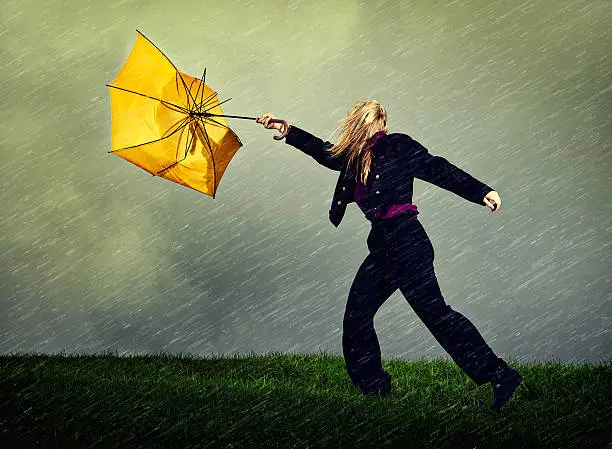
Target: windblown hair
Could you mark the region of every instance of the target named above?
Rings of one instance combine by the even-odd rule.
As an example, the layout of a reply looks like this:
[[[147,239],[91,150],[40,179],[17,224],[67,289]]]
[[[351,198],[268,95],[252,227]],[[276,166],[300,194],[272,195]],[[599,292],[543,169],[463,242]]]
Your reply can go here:
[[[332,136],[341,128],[342,132],[337,142],[327,150],[334,157],[346,156],[348,167],[354,169],[355,179],[360,179],[365,185],[369,172],[372,159],[372,150],[369,146],[370,140],[380,130],[387,132],[387,115],[383,106],[377,100],[371,99],[357,102],[348,109],[346,118],[339,121],[339,126],[332,132]]]

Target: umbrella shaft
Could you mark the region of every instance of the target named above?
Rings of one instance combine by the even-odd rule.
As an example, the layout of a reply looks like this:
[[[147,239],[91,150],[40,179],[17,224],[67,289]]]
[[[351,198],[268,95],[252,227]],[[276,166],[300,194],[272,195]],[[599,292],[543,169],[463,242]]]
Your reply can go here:
[[[255,120],[258,118],[254,117],[239,116],[229,115],[225,115],[215,114],[204,112],[200,112],[202,113],[195,113],[194,115],[202,117],[210,116],[214,116],[230,118],[235,118],[246,119]]]

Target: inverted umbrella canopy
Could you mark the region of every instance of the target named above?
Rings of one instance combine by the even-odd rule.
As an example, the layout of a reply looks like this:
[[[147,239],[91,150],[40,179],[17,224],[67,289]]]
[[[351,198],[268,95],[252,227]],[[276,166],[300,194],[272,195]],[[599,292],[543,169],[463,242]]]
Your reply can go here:
[[[238,137],[229,127],[224,117],[232,117],[256,120],[256,117],[224,116],[216,92],[205,83],[206,69],[200,80],[178,70],[170,60],[148,39],[138,31],[137,40],[128,58],[113,82],[109,84],[112,119],[112,135],[110,152],[151,173],[214,197],[222,177],[231,159],[242,145]]]

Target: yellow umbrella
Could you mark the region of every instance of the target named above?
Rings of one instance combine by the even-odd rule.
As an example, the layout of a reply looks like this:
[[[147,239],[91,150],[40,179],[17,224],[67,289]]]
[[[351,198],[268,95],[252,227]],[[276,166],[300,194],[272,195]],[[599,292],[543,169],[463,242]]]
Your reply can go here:
[[[179,71],[169,59],[148,39],[137,30],[138,34],[136,42],[128,58],[113,82],[109,84],[112,119],[111,153],[116,155],[151,173],[214,197],[221,179],[231,159],[242,145],[237,135],[228,127],[225,117],[254,120],[258,117],[250,117],[223,115],[216,93],[205,82],[206,68],[200,80]],[[278,140],[284,137],[284,133],[273,137]],[[285,121],[285,134],[288,127]]]

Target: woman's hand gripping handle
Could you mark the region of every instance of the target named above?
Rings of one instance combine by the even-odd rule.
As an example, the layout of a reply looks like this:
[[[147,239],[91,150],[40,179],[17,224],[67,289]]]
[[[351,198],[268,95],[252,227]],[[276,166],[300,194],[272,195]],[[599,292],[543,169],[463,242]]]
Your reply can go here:
[[[270,129],[276,129],[280,131],[282,135],[272,137],[276,140],[282,140],[286,135],[290,126],[285,120],[279,119],[271,113],[269,112],[260,117],[259,116],[256,120],[257,123],[262,123],[265,128]]]

